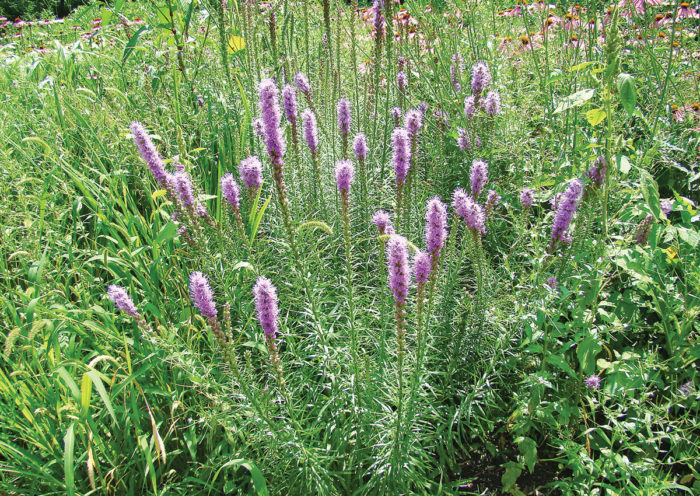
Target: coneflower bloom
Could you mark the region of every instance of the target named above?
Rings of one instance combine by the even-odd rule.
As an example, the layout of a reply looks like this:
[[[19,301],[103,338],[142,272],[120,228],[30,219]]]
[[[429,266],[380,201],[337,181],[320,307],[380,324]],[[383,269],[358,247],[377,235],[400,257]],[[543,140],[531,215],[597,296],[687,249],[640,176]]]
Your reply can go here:
[[[243,183],[244,187],[248,190],[251,195],[255,195],[262,184],[262,165],[259,159],[254,155],[240,161],[239,170],[239,175]]]
[[[431,257],[433,269],[437,269],[437,263],[440,257],[447,235],[447,208],[438,195],[428,200],[425,217],[426,222],[425,229],[425,240],[428,251]]]
[[[519,198],[522,206],[526,209],[530,207],[534,202],[535,191],[530,188],[524,188],[521,193]]]
[[[557,243],[562,243],[567,244],[572,241],[568,233],[568,229],[581,199],[584,187],[582,182],[578,178],[571,181],[558,205],[552,226],[551,242],[550,249],[553,249]]]
[[[164,187],[168,185],[167,176],[168,176],[162,159],[146,130],[141,123],[133,121],[130,126],[134,141],[140,154],[150,169],[160,187]]]
[[[464,112],[467,120],[471,120],[474,116],[476,109],[476,103],[474,95],[470,95],[465,98],[464,103]]]
[[[472,197],[475,199],[479,196],[483,188],[488,181],[488,163],[480,159],[475,159],[472,163],[471,172],[470,176]]]
[[[496,116],[501,112],[501,102],[500,95],[498,91],[489,91],[483,103],[486,114]]]
[[[209,319],[215,319],[217,315],[217,311],[212,291],[207,278],[201,271],[193,271],[190,276],[189,285],[190,297],[194,305],[200,312],[203,316]]]
[[[472,79],[471,84],[472,92],[477,96],[486,88],[490,85],[491,79],[491,75],[488,68],[486,64],[482,62],[478,62],[472,67],[471,76]]]
[[[394,234],[394,229],[391,221],[390,216],[386,211],[380,210],[375,212],[372,218],[372,221],[377,227],[380,235],[390,234]]]
[[[458,130],[457,146],[464,152],[470,151],[471,145],[468,133],[466,129],[459,127]]]

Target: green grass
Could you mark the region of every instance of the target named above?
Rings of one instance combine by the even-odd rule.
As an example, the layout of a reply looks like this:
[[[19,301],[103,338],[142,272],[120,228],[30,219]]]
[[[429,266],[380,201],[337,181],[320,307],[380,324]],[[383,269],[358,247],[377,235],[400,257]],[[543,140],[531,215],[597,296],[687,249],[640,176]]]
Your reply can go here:
[[[698,21],[676,15],[677,6],[661,6],[617,20],[620,40],[598,38],[601,23],[615,31],[602,2],[582,2],[581,26],[556,25],[547,41],[537,34],[548,14],[534,9],[514,18],[499,13],[516,6],[499,2],[405,2],[417,32],[382,44],[381,78],[375,78],[376,50],[370,24],[343,2],[330,2],[331,60],[326,56],[321,2],[277,1],[274,48],[268,12],[246,12],[243,2],[183,1],[91,3],[57,23],[4,28],[0,72],[0,325],[5,335],[0,363],[0,492],[10,494],[616,494],[692,494],[700,489],[697,373],[700,288],[698,209],[698,80],[694,70]],[[436,194],[449,206],[455,187],[469,188],[472,159],[489,161],[489,188],[503,196],[478,243],[449,207],[450,239],[424,316],[425,346],[420,348],[415,282],[409,288],[403,387],[399,396],[396,326],[381,237],[368,217],[381,207],[396,221],[390,109],[403,101],[404,110],[428,103],[415,154],[404,219],[397,229],[415,248],[424,249],[425,203]],[[315,207],[313,161],[300,130],[299,157],[295,161],[289,125],[283,120],[287,149],[284,168],[297,256],[289,240],[265,145],[251,125],[259,115],[257,84],[273,74],[280,88],[301,70],[310,78],[320,130],[319,160],[325,209]],[[177,232],[170,193],[160,189],[135,147],[128,125],[134,120],[144,123],[170,171],[177,155],[215,223],[189,244]],[[351,190],[348,252],[332,169],[341,156],[335,102],[343,96],[352,102],[352,135],[364,131],[369,142],[367,193],[361,192],[358,174]],[[263,186],[257,201],[242,191],[242,216],[251,246],[244,243],[219,188],[220,177],[253,153],[263,161]],[[262,274],[277,286],[280,307],[278,345],[284,385],[273,368],[254,306],[252,286]],[[232,335],[225,349],[189,299],[188,277],[196,269],[209,277],[221,317],[224,302],[230,305]],[[554,214],[548,202],[574,178],[584,178],[587,191],[573,218],[571,245],[548,251]],[[504,107],[499,115],[464,118],[464,98],[471,93],[469,71],[476,61],[487,62]],[[125,287],[153,332],[148,333],[106,297],[110,283]],[[584,174],[601,154],[609,160],[607,187],[595,188]],[[396,82],[399,54],[409,59],[409,89],[400,97]],[[465,152],[457,146],[458,127],[480,137],[482,145]],[[454,53],[465,61],[458,92],[450,80]],[[536,204],[524,210],[518,197],[525,186],[536,190]],[[649,241],[636,243],[637,226],[651,214]],[[672,12],[668,26],[651,26],[656,13]],[[600,389],[587,389],[583,381],[594,373],[602,379]],[[439,109],[450,119],[446,128],[432,114]],[[660,200],[671,199],[673,212],[662,214]],[[551,275],[559,278],[556,292],[545,284]],[[564,20],[569,4],[552,11]],[[246,40],[228,49],[232,35]],[[396,435],[397,411],[405,412]]]

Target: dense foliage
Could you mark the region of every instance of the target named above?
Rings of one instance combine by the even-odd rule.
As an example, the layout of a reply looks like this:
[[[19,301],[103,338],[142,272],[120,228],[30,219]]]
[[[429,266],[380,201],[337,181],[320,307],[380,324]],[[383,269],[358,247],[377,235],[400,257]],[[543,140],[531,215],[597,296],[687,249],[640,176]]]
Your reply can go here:
[[[0,492],[13,495],[76,494],[696,494],[700,489],[698,394],[700,127],[697,6],[675,0],[566,3],[455,1],[356,2],[160,0],[88,4],[64,19],[2,21],[0,56],[0,131],[5,140],[0,152],[0,321],[4,342],[0,364]]]

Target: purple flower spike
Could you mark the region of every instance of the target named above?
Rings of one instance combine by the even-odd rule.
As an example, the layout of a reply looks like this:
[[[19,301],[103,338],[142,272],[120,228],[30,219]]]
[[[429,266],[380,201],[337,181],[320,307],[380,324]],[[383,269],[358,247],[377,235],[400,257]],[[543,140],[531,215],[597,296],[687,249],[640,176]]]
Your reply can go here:
[[[489,71],[488,66],[482,62],[477,62],[472,68],[471,74],[472,80],[471,84],[473,95],[478,95],[487,87],[488,87],[491,81],[491,75]]]
[[[558,287],[558,281],[557,277],[553,276],[551,276],[546,280],[546,285],[552,289],[552,290],[557,291]]]
[[[501,112],[501,102],[500,95],[498,91],[489,91],[484,102],[484,109],[486,114],[496,116]]]
[[[464,104],[464,110],[467,120],[471,120],[475,114],[476,108],[476,104],[475,97],[472,95],[465,97]]]
[[[457,145],[464,153],[471,149],[471,145],[468,133],[466,129],[459,127],[458,132]]]
[[[170,176],[170,183],[177,193],[182,204],[188,208],[193,208],[195,204],[195,200],[191,180],[188,174],[184,172],[180,172]]]
[[[522,206],[527,209],[534,203],[534,199],[535,193],[531,188],[524,188],[521,193],[519,198]]]
[[[447,236],[447,208],[438,195],[428,200],[425,217],[426,222],[425,231],[425,239],[427,248],[431,256],[432,260],[436,263],[439,258]]]
[[[354,165],[348,160],[340,160],[335,167],[335,177],[337,186],[341,194],[347,195],[354,180]]]
[[[483,188],[488,181],[488,163],[480,159],[475,159],[472,164],[470,181],[471,179],[471,190],[472,196],[475,200],[479,196]]]
[[[403,306],[406,302],[411,278],[409,264],[409,257],[407,240],[403,236],[397,235],[392,235],[389,240],[386,248],[389,279],[389,286],[393,293],[397,306]]]
[[[426,252],[422,250],[415,255],[414,260],[414,273],[417,284],[420,286],[425,284],[430,276],[432,268],[430,255]]]
[[[351,110],[349,101],[345,98],[343,98],[338,101],[337,106],[337,114],[338,126],[340,131],[343,135],[347,135],[350,131],[351,121]]]
[[[141,123],[135,121],[131,123],[130,128],[136,145],[140,154],[150,169],[160,187],[167,186],[167,173],[161,157],[147,132]]]
[[[501,197],[497,192],[493,190],[489,190],[487,200],[485,207],[485,214],[487,218],[489,217],[495,207],[499,205]]]
[[[309,96],[311,92],[311,87],[308,79],[305,74],[300,72],[295,75],[295,83],[300,92],[307,96]]]
[[[401,121],[402,115],[402,109],[399,107],[393,107],[390,112],[393,120],[396,127],[399,127]]]
[[[274,339],[278,329],[278,317],[279,313],[277,291],[275,287],[269,279],[261,275],[257,280],[253,290],[256,311],[258,320],[265,334],[268,339]]]
[[[227,173],[222,176],[220,181],[222,194],[223,198],[225,198],[232,208],[237,212],[240,208],[240,201],[239,197],[240,193],[240,188],[231,173]]]
[[[316,153],[318,149],[318,130],[316,117],[313,111],[309,109],[305,109],[302,114],[302,118],[305,138],[308,146],[312,153]]]
[[[280,127],[281,115],[278,101],[279,91],[277,87],[272,79],[264,79],[258,84],[259,101],[263,126],[265,143],[273,166],[278,167],[282,165],[282,158],[285,152],[285,143],[282,137],[282,131]]]
[[[388,231],[393,230],[393,226],[391,221],[390,216],[387,212],[382,210],[377,210],[374,214],[372,218],[372,222],[377,226],[380,235],[389,234],[393,234]]]
[[[357,161],[360,162],[364,161],[366,159],[368,152],[366,137],[364,133],[358,133],[355,137],[353,143],[353,147],[355,156]]]
[[[415,139],[423,124],[423,114],[419,110],[415,109],[411,109],[406,112],[404,119],[404,126],[412,140]]]
[[[133,301],[124,288],[116,285],[111,285],[107,287],[107,295],[113,302],[116,308],[134,318],[139,318],[140,316]]]
[[[410,169],[411,153],[410,141],[408,132],[403,128],[397,128],[392,132],[393,150],[393,163],[396,176],[396,185],[401,186],[405,183],[406,177]]]
[[[298,106],[296,90],[292,85],[286,84],[283,89],[282,94],[285,113],[286,118],[289,123],[296,125],[297,119],[297,110]]]
[[[482,207],[471,198],[463,188],[457,188],[453,194],[453,207],[457,215],[463,218],[468,227],[472,232],[482,234],[486,233],[485,222],[485,215]]]
[[[597,389],[599,388],[601,384],[601,380],[599,376],[595,375],[590,376],[584,380],[585,386],[590,389]]]
[[[650,213],[636,226],[635,239],[637,244],[644,246],[647,244],[653,222],[653,217]]]
[[[417,109],[421,114],[421,116],[425,116],[425,113],[426,115],[428,109],[428,105],[427,102],[423,101],[421,101],[418,106]]]
[[[570,183],[557,207],[552,227],[552,247],[556,242],[560,242],[568,244],[571,240],[567,231],[577,208],[583,192],[584,187],[580,179],[574,179]]]
[[[598,156],[595,161],[593,165],[586,171],[585,176],[589,178],[594,186],[599,187],[603,185],[606,173],[607,167],[607,162],[604,156]]]
[[[662,212],[668,217],[671,212],[673,208],[672,202],[668,199],[662,199],[660,202],[660,207]]]
[[[212,291],[207,278],[202,272],[196,271],[191,273],[189,283],[190,297],[194,305],[204,317],[212,319],[216,318],[217,312]]]
[[[253,120],[251,124],[256,135],[260,137],[264,137],[264,130],[263,123],[261,118],[257,118]]]
[[[259,159],[255,156],[251,156],[241,161],[239,168],[239,175],[246,189],[250,191],[256,191],[262,185],[262,165]]]
[[[407,89],[408,85],[408,79],[406,74],[403,70],[399,70],[397,74],[397,83],[399,91],[403,92]]]

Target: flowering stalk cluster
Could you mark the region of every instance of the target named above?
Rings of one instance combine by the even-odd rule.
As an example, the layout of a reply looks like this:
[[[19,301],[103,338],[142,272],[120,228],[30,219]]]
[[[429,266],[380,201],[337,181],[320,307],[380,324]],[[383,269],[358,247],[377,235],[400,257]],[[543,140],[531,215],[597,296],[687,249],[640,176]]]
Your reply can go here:
[[[278,319],[279,313],[277,292],[276,288],[269,279],[264,276],[259,276],[253,288],[253,292],[257,317],[263,331],[268,349],[271,363],[276,374],[281,387],[283,388],[284,384],[278,350],[277,343]]]
[[[142,330],[147,333],[151,333],[152,331],[145,319],[138,311],[133,301],[127,292],[123,287],[116,285],[111,285],[107,287],[107,294],[109,298],[114,304],[117,309],[133,318]]]
[[[559,200],[552,227],[551,241],[548,249],[552,251],[560,244],[571,244],[571,238],[568,229],[581,199],[584,187],[580,179],[577,178],[571,181],[560,201]]]

